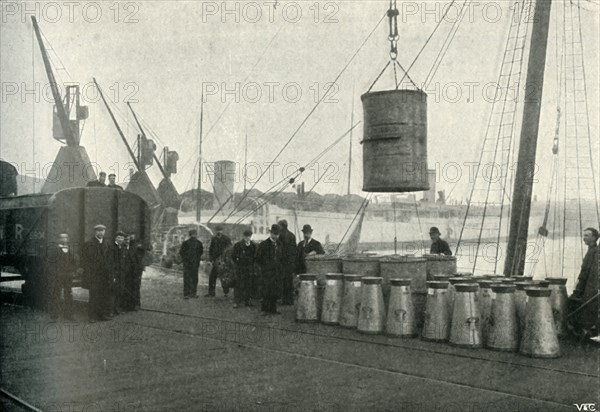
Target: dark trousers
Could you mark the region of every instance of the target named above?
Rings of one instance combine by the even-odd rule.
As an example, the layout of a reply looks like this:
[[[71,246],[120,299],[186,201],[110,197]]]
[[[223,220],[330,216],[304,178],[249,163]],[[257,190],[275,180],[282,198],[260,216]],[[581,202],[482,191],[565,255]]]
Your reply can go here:
[[[73,304],[72,295],[72,281],[70,276],[66,275],[67,276],[57,276],[50,280],[49,285],[49,307],[51,318],[57,318],[61,312],[66,317],[71,317]],[[61,291],[64,297],[64,303],[61,299]]]
[[[293,281],[294,275],[292,270],[288,268],[285,268],[282,278],[282,301],[283,305],[293,305],[294,301],[294,290]]]
[[[134,306],[140,307],[141,305],[141,283],[142,279],[143,271],[138,271],[134,274],[133,285],[133,300]]]
[[[261,310],[262,312],[271,313],[277,313],[277,296],[263,296],[262,300],[261,301]]]
[[[109,315],[112,310],[113,300],[110,285],[94,284],[89,287],[88,317],[92,320],[104,318]]]
[[[234,288],[234,303],[239,304],[245,303],[249,305],[251,297],[252,279],[252,274],[253,273],[241,270],[236,275],[235,283]]]
[[[208,294],[212,296],[215,296],[216,288],[216,283],[218,276],[219,275],[218,270],[214,264],[213,263],[213,267],[210,273],[209,278]],[[229,287],[223,287],[223,291],[225,295],[229,293]]]
[[[197,295],[198,275],[199,266],[191,265],[188,266],[184,265],[184,278],[183,293],[184,297],[193,296]]]

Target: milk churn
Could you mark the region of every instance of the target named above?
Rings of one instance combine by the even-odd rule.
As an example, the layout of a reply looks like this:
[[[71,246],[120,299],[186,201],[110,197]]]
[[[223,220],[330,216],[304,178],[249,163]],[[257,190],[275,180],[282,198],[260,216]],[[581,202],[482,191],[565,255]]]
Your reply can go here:
[[[443,274],[452,275],[456,272],[457,267],[456,256],[436,255],[431,255],[427,254],[423,256],[426,258],[427,262],[426,271],[427,269],[427,280],[430,281],[434,280],[434,276],[439,274]]]
[[[448,279],[449,283],[448,292],[448,301],[451,313],[452,313],[455,294],[455,285],[459,283],[472,283],[472,280],[462,277],[455,276]]]
[[[519,330],[514,297],[514,293],[516,289],[514,285],[496,284],[491,287],[492,292],[496,295],[492,302],[491,315],[489,321],[489,327],[485,339],[486,347],[493,350],[502,351],[517,351],[519,347]]]
[[[520,276],[515,278],[517,282],[522,281],[532,281],[533,279],[533,277],[531,276]]]
[[[386,334],[391,336],[402,337],[417,337],[417,327],[414,314],[414,310],[411,293],[411,279],[391,279],[391,289],[390,298],[387,315],[386,328]]]
[[[514,299],[517,317],[518,323],[519,336],[521,336],[523,332],[525,324],[526,306],[527,299],[526,288],[531,287],[535,284],[534,283],[525,281],[521,282],[521,281],[514,284],[516,289],[514,295]]]
[[[361,288],[362,284],[360,275],[353,275],[349,274],[344,276],[344,290],[342,300],[342,304],[339,322],[340,326],[351,328],[356,328],[357,326],[360,308]]]
[[[325,324],[335,325],[339,324],[339,320],[341,308],[344,287],[343,280],[344,275],[340,273],[334,274],[326,274],[326,284],[324,294],[321,316],[321,322]]]
[[[455,284],[456,290],[451,325],[450,344],[461,347],[478,348],[482,346],[481,323],[481,319],[477,297],[479,286],[474,283],[459,283]]]
[[[362,95],[364,119],[363,134],[363,191],[374,192],[408,192],[429,190],[427,162],[427,94],[420,90],[403,89],[369,92]]]
[[[303,274],[299,276],[300,280],[300,286],[296,312],[296,322],[318,322],[319,318],[318,316],[317,299],[317,278],[316,274]]]
[[[385,319],[385,308],[383,300],[382,285],[382,277],[363,277],[361,289],[361,301],[357,329],[359,332],[369,334],[379,334],[383,332]]]
[[[526,289],[527,297],[525,325],[520,345],[520,353],[527,356],[543,358],[555,358],[560,356],[560,349],[554,319],[550,302],[551,290],[547,288],[531,287]]]
[[[479,286],[479,297],[478,301],[480,309],[481,321],[481,325],[482,335],[485,341],[489,327],[489,322],[491,315],[491,311],[493,302],[492,295],[493,293],[491,288],[495,283],[491,280],[481,280],[478,282]]]
[[[428,290],[422,335],[423,340],[439,342],[447,342],[450,332],[450,319],[451,315],[448,304],[448,287],[449,283],[446,281],[427,281]]]
[[[549,288],[552,292],[550,300],[551,306],[553,313],[557,332],[559,336],[563,336],[567,334],[566,321],[566,314],[568,298],[566,288],[567,278],[549,278],[551,277],[545,279],[550,283]]]
[[[501,280],[501,283],[506,284],[514,284],[517,280],[516,278],[512,277],[506,277]]]
[[[380,263],[380,275],[383,279],[383,286],[384,300],[388,303],[390,294],[390,280],[395,278],[398,279],[411,279],[411,291],[416,291],[425,292],[427,289],[426,283],[427,279],[426,270],[426,259],[418,257],[393,255],[381,258]]]

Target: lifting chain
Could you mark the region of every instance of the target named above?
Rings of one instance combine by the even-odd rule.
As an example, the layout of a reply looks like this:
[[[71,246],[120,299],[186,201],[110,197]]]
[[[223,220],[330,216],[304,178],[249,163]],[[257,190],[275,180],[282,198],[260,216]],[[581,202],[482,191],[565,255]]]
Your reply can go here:
[[[397,44],[399,39],[397,17],[399,14],[396,4],[396,0],[390,0],[390,8],[387,13],[389,20],[389,34],[388,38],[390,42],[390,56],[391,60],[395,61],[398,53],[397,48]]]

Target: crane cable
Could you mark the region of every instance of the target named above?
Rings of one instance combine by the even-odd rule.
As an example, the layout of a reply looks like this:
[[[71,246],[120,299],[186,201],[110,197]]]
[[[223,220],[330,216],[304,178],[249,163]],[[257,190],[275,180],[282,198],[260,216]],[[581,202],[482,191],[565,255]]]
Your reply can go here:
[[[332,82],[330,83],[326,91],[322,94],[317,102],[305,117],[273,159],[270,164],[274,163],[297,135],[301,129],[320,105],[324,98],[328,95],[330,91],[337,83],[340,78],[345,72],[375,32],[388,13],[384,13],[381,18],[372,30],[363,41],[355,52],[346,63],[342,69]],[[264,170],[258,178],[249,189],[252,190],[265,174],[267,170]],[[225,221],[230,218],[235,211],[235,207],[226,218]],[[241,197],[240,202],[244,200],[248,192]]]

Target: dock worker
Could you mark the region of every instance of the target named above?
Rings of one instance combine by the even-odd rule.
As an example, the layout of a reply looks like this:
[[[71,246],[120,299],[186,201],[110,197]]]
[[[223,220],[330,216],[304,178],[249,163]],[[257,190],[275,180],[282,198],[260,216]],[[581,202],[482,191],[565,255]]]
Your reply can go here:
[[[430,254],[443,254],[449,256],[453,255],[447,242],[441,239],[441,233],[437,227],[431,227],[429,232],[430,238],[432,242],[430,249]]]
[[[94,236],[89,240],[84,243],[82,259],[82,267],[84,271],[84,284],[89,290],[88,315],[90,322],[109,320],[108,319],[110,309],[110,291],[111,283],[109,261],[109,246],[105,240],[105,235],[106,227],[101,224],[94,225]]]
[[[72,320],[73,311],[72,286],[72,281],[74,276],[78,271],[75,255],[69,244],[69,237],[67,233],[60,233],[55,244],[49,245],[47,258],[48,266],[48,290],[50,297],[49,305],[51,319],[57,320],[60,312],[68,320]],[[64,299],[64,304],[61,304],[61,292]]]
[[[129,237],[130,250],[132,254],[134,267],[133,268],[132,291],[133,294],[132,299],[134,310],[138,310],[141,306],[141,282],[143,273],[145,268],[144,264],[146,259],[146,251],[141,243],[136,239],[136,235],[132,233]]]
[[[124,243],[125,237],[125,233],[119,230],[115,235],[114,241],[111,245],[109,251],[109,259],[111,282],[110,296],[112,307],[112,315],[114,316],[119,314],[123,311],[125,311],[126,301],[126,293],[128,262],[128,252],[125,248]]]
[[[106,187],[106,182],[105,184],[106,178],[106,173],[104,172],[100,172],[97,180],[93,180],[88,182],[86,186],[89,187]]]
[[[251,294],[254,281],[254,267],[257,250],[257,246],[252,240],[252,230],[245,230],[243,233],[243,239],[237,242],[233,247],[233,260],[235,267],[234,303],[234,308],[238,308],[242,303],[246,306],[251,306]]]
[[[325,254],[324,248],[320,242],[316,240],[312,237],[313,231],[312,227],[308,224],[305,224],[302,229],[304,239],[298,243],[297,247],[296,272],[300,274],[306,273],[306,256],[319,255]]]
[[[198,233],[196,229],[189,230],[189,238],[182,243],[179,253],[182,260],[184,272],[183,277],[183,293],[184,299],[197,298],[198,273],[201,259],[204,250],[202,242],[198,238]]]
[[[226,249],[232,246],[231,239],[223,233],[223,227],[219,225],[215,227],[216,234],[212,237],[209,249],[209,258],[212,263],[212,268],[209,277],[209,285],[206,297],[214,297],[216,289],[216,281],[219,275],[219,269],[225,266],[223,261],[219,260],[223,255]],[[223,284],[223,291],[226,298],[228,296],[229,288]]]
[[[116,184],[116,175],[113,173],[112,173],[108,175],[109,182],[107,186],[107,187],[116,189],[123,190],[123,187],[119,185]]]
[[[135,293],[134,289],[135,277],[137,266],[137,257],[135,253],[130,234],[125,233],[124,240],[122,246],[123,251],[122,282],[122,287],[121,306],[124,311],[133,311],[135,308]]]
[[[280,240],[283,246],[282,284],[282,305],[293,305],[294,290],[293,283],[293,278],[296,267],[297,253],[296,239],[295,235],[288,230],[288,222],[283,219],[278,222],[280,229],[279,241]]]
[[[597,242],[600,235],[597,229],[589,227],[583,231],[583,241],[588,247],[588,249],[582,263],[581,269],[576,286],[572,294],[569,298],[569,310],[568,321],[569,329],[573,335],[582,340],[597,336],[600,327],[599,322],[599,290],[600,286],[599,279],[599,255]]]
[[[277,300],[281,291],[282,271],[282,265],[284,264],[283,253],[283,245],[279,239],[280,227],[276,224],[272,224],[270,231],[270,236],[266,240],[262,241],[258,247],[256,261],[259,269],[261,300],[261,313],[263,316],[273,314],[278,314],[277,309]]]

